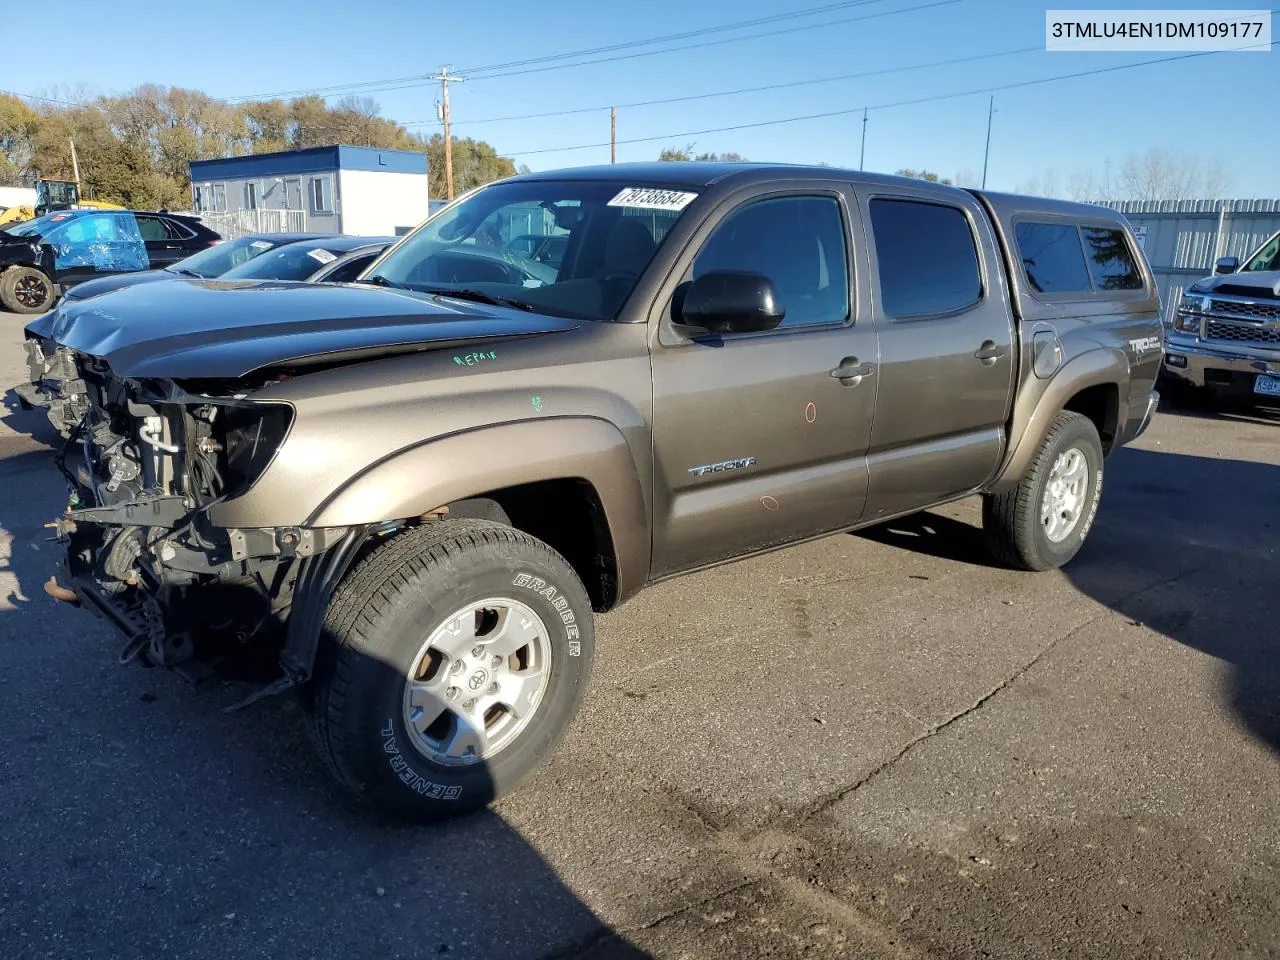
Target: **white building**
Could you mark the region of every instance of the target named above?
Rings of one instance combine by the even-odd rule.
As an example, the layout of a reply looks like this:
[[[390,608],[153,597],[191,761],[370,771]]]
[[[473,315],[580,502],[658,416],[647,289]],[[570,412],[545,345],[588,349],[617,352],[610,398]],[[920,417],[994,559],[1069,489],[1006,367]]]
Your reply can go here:
[[[428,159],[425,153],[341,145],[306,149],[191,162],[189,166],[194,209],[211,223],[237,211],[289,211],[273,218],[246,216],[241,219],[280,222],[279,229],[387,237],[406,232],[428,217]]]

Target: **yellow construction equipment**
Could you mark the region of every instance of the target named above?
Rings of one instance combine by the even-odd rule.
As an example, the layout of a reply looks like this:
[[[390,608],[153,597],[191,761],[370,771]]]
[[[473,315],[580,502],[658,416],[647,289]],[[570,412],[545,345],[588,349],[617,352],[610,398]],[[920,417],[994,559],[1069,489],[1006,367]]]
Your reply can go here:
[[[128,209],[122,205],[101,201],[80,199],[79,181],[38,178],[35,183],[36,205],[15,205],[0,210],[0,228],[34,218],[53,211],[72,209],[98,209],[119,210]]]

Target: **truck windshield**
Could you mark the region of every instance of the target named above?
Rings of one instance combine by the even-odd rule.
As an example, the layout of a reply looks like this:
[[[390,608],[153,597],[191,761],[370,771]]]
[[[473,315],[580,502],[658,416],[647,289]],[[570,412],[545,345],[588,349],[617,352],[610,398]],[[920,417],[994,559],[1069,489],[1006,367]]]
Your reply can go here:
[[[535,180],[498,183],[484,188],[427,221],[370,268],[359,280],[423,292],[505,303],[548,314],[594,321],[614,320],[671,229],[697,193],[683,188],[652,187],[619,181],[604,182]],[[556,257],[542,257],[534,238],[554,238]]]
[[[1243,272],[1272,271],[1280,271],[1280,232],[1277,232],[1242,269]]]

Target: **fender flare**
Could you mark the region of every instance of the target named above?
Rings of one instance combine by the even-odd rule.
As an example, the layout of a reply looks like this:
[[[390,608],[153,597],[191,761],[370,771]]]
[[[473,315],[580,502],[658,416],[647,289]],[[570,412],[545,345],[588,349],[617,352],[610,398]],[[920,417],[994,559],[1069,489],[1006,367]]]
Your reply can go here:
[[[1119,350],[1100,347],[1075,356],[1054,373],[1041,392],[1023,389],[1015,403],[1010,423],[1011,441],[1006,457],[985,492],[1002,493],[1016,487],[1042,444],[1053,420],[1076,394],[1091,387],[1110,385],[1118,388],[1118,431],[1123,430],[1128,402],[1127,387],[1130,372],[1128,358]]]
[[[595,417],[556,417],[514,422],[462,431],[404,448],[362,470],[326,498],[306,521],[309,527],[346,527],[419,517],[449,503],[509,487],[546,480],[579,479],[591,484],[598,496],[614,546],[620,599],[642,587],[649,574],[650,550],[648,511],[637,463],[621,430],[610,422]]]

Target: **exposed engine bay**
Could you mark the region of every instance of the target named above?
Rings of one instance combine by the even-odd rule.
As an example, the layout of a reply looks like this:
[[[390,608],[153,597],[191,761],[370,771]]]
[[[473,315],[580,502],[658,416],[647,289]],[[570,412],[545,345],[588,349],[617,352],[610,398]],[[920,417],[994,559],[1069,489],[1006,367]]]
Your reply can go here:
[[[116,378],[102,360],[30,339],[27,343],[33,387],[23,398],[44,407],[64,440],[55,460],[69,487],[69,499],[65,513],[50,524],[67,550],[64,565],[70,589],[51,580],[45,589],[56,598],[82,604],[112,622],[127,638],[120,660],[176,668],[195,681],[228,668],[237,677],[288,686],[307,678],[326,597],[368,535],[366,529],[292,527],[240,529],[214,526],[207,517],[210,506],[246,491],[268,466],[289,431],[294,411],[288,404],[253,402],[250,386],[240,383],[233,395],[222,385]]]

